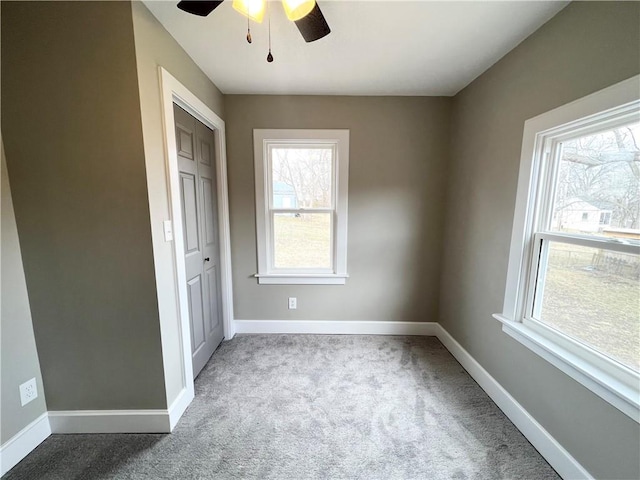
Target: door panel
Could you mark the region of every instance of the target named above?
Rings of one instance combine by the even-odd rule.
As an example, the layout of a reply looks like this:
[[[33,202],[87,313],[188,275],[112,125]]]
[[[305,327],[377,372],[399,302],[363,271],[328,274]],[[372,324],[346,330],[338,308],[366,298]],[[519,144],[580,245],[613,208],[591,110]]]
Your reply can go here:
[[[201,278],[199,275],[187,281],[189,305],[189,310],[192,320],[193,329],[191,329],[193,350],[194,352],[201,348],[201,347],[205,342],[206,337],[204,329],[204,310]]]
[[[192,347],[193,373],[195,378],[207,362],[223,338],[223,330],[221,308],[218,229],[217,218],[217,201],[215,167],[215,133],[178,106],[174,105],[174,112],[176,132],[176,141],[182,205],[186,268]]]
[[[218,284],[217,280],[218,276],[218,272],[216,266],[206,271],[207,286],[209,291],[210,298],[214,300],[211,302],[212,310],[217,311],[219,310],[217,302],[218,298]],[[220,323],[221,315],[211,315],[210,317],[209,326],[211,331],[215,330],[219,327],[221,327],[221,321]]]
[[[194,160],[194,149],[193,132],[182,127],[177,125],[176,127],[177,135],[176,139],[177,143],[178,155],[184,158]]]
[[[201,160],[200,158],[201,163],[205,165],[210,166],[213,164],[212,159],[212,145],[206,141],[202,141],[201,144]]]
[[[207,246],[214,245],[215,243],[216,226],[214,221],[215,217],[213,210],[214,205],[213,194],[213,187],[211,179],[206,178],[202,178],[203,203],[204,217],[204,245]]]
[[[183,213],[183,219],[184,241],[185,249],[187,254],[199,250],[199,240],[197,208],[197,198],[195,177],[190,174],[180,173]]]

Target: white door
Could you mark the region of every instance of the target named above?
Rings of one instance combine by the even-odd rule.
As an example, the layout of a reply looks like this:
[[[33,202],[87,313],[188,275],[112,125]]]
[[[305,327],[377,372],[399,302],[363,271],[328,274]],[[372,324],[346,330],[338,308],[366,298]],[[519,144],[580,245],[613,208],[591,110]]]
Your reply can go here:
[[[223,330],[221,308],[218,229],[217,220],[217,204],[215,166],[215,133],[178,106],[174,104],[174,113],[184,237],[184,249],[191,334],[193,369],[194,378],[199,374],[223,338]]]

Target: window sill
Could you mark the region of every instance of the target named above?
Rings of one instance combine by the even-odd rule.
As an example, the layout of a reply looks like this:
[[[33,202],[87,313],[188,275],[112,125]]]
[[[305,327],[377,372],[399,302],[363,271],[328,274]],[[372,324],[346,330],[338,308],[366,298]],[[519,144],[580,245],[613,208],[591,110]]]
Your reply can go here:
[[[345,285],[348,275],[344,274],[255,274],[259,284],[286,285],[298,285],[302,284],[313,285]]]
[[[521,323],[510,320],[500,313],[492,316],[503,324],[502,330],[507,334],[546,360],[578,382],[640,424],[640,393],[612,376],[539,334]]]

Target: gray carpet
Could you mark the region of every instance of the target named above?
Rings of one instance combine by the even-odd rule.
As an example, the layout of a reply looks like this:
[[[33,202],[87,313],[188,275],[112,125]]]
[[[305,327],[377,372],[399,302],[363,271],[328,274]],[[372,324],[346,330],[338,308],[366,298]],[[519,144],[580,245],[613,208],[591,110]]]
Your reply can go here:
[[[6,475],[5,479],[352,479],[558,479],[554,471],[455,360],[435,337],[264,335],[243,335],[223,344],[196,380],[196,398],[171,435],[53,435]]]

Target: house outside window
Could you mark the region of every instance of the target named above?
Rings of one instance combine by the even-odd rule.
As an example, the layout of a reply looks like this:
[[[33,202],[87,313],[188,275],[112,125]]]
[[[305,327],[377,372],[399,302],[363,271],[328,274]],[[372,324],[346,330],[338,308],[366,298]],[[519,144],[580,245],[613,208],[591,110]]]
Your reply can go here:
[[[610,225],[611,221],[611,212],[602,212],[600,215],[600,225]]]
[[[271,130],[255,129],[254,134],[254,160],[255,166],[258,270],[257,276],[259,284],[344,284],[348,275],[346,268],[349,135],[348,130]]]
[[[503,330],[637,421],[640,410],[640,103],[638,97],[639,77],[635,78],[527,121],[523,141],[521,167],[503,312],[494,316],[503,323]]]

